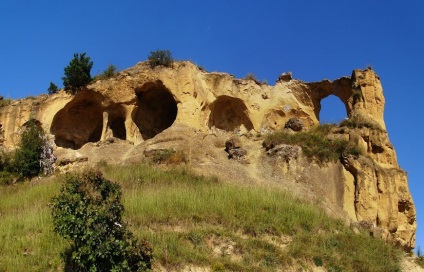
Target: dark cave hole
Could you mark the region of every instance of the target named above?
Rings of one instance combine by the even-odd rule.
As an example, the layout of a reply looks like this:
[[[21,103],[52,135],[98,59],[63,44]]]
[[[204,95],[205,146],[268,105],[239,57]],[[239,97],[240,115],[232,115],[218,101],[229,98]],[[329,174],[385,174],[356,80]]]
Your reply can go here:
[[[125,118],[121,117],[116,117],[118,118],[114,118],[111,122],[110,120],[109,126],[112,131],[114,137],[124,140],[126,140],[126,133],[125,122]]]
[[[136,90],[138,101],[137,109],[135,111],[133,115],[133,120],[137,125],[144,140],[152,138],[164,130],[170,127],[174,122],[176,118],[178,110],[176,101],[170,91],[160,83],[152,83],[148,84],[145,84],[144,88]]]
[[[93,100],[80,99],[75,99],[70,102],[54,116],[50,130],[53,135],[55,135],[55,142],[57,146],[67,148],[78,149],[88,142],[95,142],[100,141],[102,133],[103,124],[102,109],[100,103]]]

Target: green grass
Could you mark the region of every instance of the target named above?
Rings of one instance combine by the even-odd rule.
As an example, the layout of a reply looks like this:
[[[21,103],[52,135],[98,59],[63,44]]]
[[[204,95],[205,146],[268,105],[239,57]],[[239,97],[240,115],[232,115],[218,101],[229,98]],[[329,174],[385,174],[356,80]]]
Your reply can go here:
[[[0,188],[0,246],[0,271],[55,271],[63,266],[59,255],[64,251],[65,242],[53,233],[53,227],[51,221],[50,210],[48,206],[50,200],[59,190],[60,184],[50,179],[44,179],[40,182],[31,183],[20,183],[15,185],[5,186]]]
[[[364,128],[364,127],[376,130],[384,131],[381,126],[380,124],[368,117],[363,116],[359,115],[357,115],[349,118],[341,122],[340,125],[341,127],[345,126],[351,128]]]
[[[153,245],[156,264],[160,264],[167,269],[178,269],[188,264],[211,267],[213,271],[272,271],[296,264],[313,263],[324,266],[330,271],[398,271],[398,262],[401,255],[400,251],[366,234],[356,234],[341,221],[329,217],[313,205],[303,202],[276,188],[255,187],[227,184],[216,179],[192,175],[187,169],[165,170],[146,165],[126,166],[113,166],[103,165],[98,167],[103,171],[106,178],[116,181],[122,186],[123,202],[126,210],[124,219],[130,226],[131,231],[139,238],[145,238]],[[52,232],[52,226],[48,204],[52,196],[58,193],[60,186],[60,180],[44,179],[36,184],[26,183],[0,188],[1,199],[0,204],[1,221],[0,252],[0,271],[60,271],[62,267],[60,255],[68,245]],[[291,237],[292,242],[284,244],[281,237]]]
[[[325,124],[313,128],[308,131],[304,131],[295,133],[289,133],[283,130],[274,132],[267,135],[264,141],[264,146],[275,146],[280,144],[297,145],[301,147],[303,152],[307,158],[321,162],[336,161],[340,159],[341,154],[347,154],[358,155],[362,153],[357,147],[352,145],[348,141],[339,139],[332,139],[327,137],[331,132],[332,129],[337,125]]]

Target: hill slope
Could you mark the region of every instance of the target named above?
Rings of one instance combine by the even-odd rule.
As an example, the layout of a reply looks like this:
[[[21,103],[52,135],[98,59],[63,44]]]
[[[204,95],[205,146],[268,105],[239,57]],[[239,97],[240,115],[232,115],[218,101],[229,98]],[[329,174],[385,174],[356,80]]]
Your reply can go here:
[[[402,252],[371,236],[358,225],[346,226],[343,221],[330,217],[313,204],[298,200],[279,188],[259,186],[237,185],[210,178],[190,174],[187,169],[165,170],[146,165],[128,166],[111,166],[104,164],[98,166],[107,178],[117,181],[122,187],[125,210],[125,219],[136,236],[150,241],[154,248],[156,271],[295,271],[301,269],[320,271],[399,271]],[[60,256],[68,245],[52,232],[49,203],[51,197],[59,192],[61,177],[54,178],[45,178],[22,184],[0,188],[2,197],[0,208],[2,215],[0,226],[3,231],[0,240],[3,247],[0,252],[0,271],[56,271],[64,268]]]

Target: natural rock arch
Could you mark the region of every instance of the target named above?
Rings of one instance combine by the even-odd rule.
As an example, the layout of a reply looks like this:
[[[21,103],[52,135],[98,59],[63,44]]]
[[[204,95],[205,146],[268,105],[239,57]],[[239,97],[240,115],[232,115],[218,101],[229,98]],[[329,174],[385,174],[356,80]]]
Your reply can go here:
[[[152,82],[144,84],[141,88],[136,88],[135,90],[137,98],[136,108],[133,112],[132,117],[134,122],[138,127],[142,137],[145,140],[152,138],[173,124],[177,116],[178,110],[177,103],[169,89],[164,86],[162,82],[158,81],[159,82]]]
[[[314,82],[308,84],[310,88],[311,92],[312,103],[314,107],[314,111],[316,119],[320,121],[321,110],[322,108],[321,101],[325,99],[330,96],[336,101],[333,96],[338,98],[345,107],[346,115],[345,117],[350,117],[353,109],[352,98],[354,96],[354,92],[351,79],[346,77],[342,77],[342,78],[335,80],[332,82],[328,80],[324,80],[320,82]]]
[[[253,125],[248,115],[248,111],[246,105],[241,99],[223,95],[217,98],[210,106],[211,112],[209,118],[209,128],[215,127],[229,132],[233,131],[243,125],[248,131],[254,129]]]
[[[88,142],[96,142],[101,139],[103,124],[103,118],[101,102],[103,96],[93,91],[85,90],[80,92],[77,96],[55,115],[51,124],[50,131],[55,137],[55,142],[57,146],[68,148],[78,149]]]

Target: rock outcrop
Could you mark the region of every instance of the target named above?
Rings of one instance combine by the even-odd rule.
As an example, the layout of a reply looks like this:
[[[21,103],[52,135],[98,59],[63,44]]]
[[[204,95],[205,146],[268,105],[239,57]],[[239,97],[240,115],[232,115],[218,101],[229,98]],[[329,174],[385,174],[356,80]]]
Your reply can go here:
[[[144,155],[142,146],[157,145],[162,134],[167,136],[167,142],[178,141],[193,141],[198,138],[200,142],[209,141],[207,137],[220,135],[241,137],[243,141],[256,148],[256,152],[247,151],[243,156],[249,156],[249,163],[236,167],[257,168],[252,176],[257,180],[263,175],[272,175],[278,183],[290,184],[301,184],[314,195],[315,199],[322,198],[331,205],[330,210],[338,210],[353,222],[367,222],[376,229],[375,234],[409,249],[414,248],[416,226],[415,209],[408,187],[406,174],[398,165],[395,150],[389,140],[383,116],[385,102],[379,77],[370,69],[353,71],[352,75],[332,81],[324,80],[320,82],[306,83],[292,78],[291,73],[283,74],[274,86],[264,85],[249,79],[237,79],[229,74],[203,71],[190,62],[177,62],[173,68],[158,67],[151,69],[147,63],[139,63],[133,67],[122,71],[113,78],[95,82],[73,96],[62,91],[55,95],[18,100],[0,108],[0,121],[3,146],[11,149],[17,144],[19,128],[30,119],[38,119],[46,131],[54,135],[57,150],[76,150],[84,152],[91,144],[113,138],[125,140],[127,147],[119,147],[126,152],[117,161]],[[365,154],[358,157],[348,156],[341,158],[340,162],[317,165],[301,156],[301,148],[282,145],[274,152],[283,159],[270,158],[254,139],[258,135],[286,128],[303,131],[319,124],[321,101],[330,95],[337,96],[345,106],[348,118],[336,136],[346,139],[363,149]],[[192,150],[190,145],[190,153],[201,153],[201,148]],[[215,145],[215,151],[225,152],[221,146]],[[95,152],[86,152],[88,160]],[[188,128],[183,132],[177,132],[182,128]],[[212,156],[210,151],[204,156]]]

